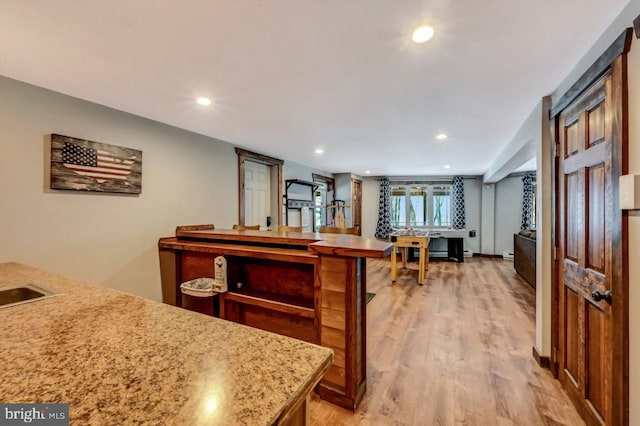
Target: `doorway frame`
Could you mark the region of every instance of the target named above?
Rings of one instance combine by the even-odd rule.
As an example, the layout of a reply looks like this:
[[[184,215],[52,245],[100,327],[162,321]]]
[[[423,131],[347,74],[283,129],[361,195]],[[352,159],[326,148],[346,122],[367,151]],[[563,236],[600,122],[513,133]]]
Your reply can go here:
[[[335,180],[333,177],[329,177],[321,174],[316,173],[312,173],[312,179],[313,183],[325,184],[327,193],[332,191],[333,195],[333,198],[335,198]],[[327,225],[328,209],[326,205],[322,208],[324,208],[324,222],[326,222],[321,225]],[[329,204],[328,198],[326,201],[327,205]],[[315,219],[315,212],[314,214],[314,221]]]
[[[263,164],[269,167],[269,171],[271,187],[270,193],[271,203],[271,215],[272,219],[271,226],[277,227],[280,223],[282,215],[282,201],[283,197],[282,182],[282,172],[284,161],[276,158],[238,148],[236,146],[235,150],[238,160],[238,184],[239,196],[238,223],[245,226],[245,165],[245,161],[251,161],[257,163]]]
[[[628,27],[584,73],[551,108],[549,112],[552,142],[554,149],[552,180],[552,213],[553,217],[552,242],[553,253],[552,274],[551,343],[552,344],[551,371],[556,380],[560,376],[558,355],[560,344],[560,313],[559,309],[560,275],[563,270],[559,253],[560,225],[558,192],[559,188],[559,115],[602,76],[610,70],[613,78],[611,95],[614,99],[614,132],[612,143],[612,172],[615,177],[628,173],[628,96],[627,55],[632,41],[633,29]],[[614,234],[613,246],[622,256],[613,258],[612,285],[615,290],[613,315],[612,358],[612,411],[614,424],[628,424],[629,418],[629,315],[628,232],[628,211],[622,210],[613,219],[615,228],[620,230]],[[616,213],[619,209],[619,201],[617,197],[613,207]]]

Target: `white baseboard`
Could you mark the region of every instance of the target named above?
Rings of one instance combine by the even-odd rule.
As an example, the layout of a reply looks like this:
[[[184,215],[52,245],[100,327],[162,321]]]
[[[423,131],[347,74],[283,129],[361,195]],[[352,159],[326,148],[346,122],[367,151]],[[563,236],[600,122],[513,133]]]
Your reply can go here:
[[[514,258],[514,253],[512,252],[504,251],[502,255],[504,259],[511,260],[515,259]]]

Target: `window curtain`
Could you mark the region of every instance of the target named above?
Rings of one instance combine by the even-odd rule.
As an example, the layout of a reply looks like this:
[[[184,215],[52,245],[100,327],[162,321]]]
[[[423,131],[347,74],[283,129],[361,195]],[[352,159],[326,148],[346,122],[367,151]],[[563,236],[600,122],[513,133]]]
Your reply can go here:
[[[453,229],[463,229],[466,227],[465,212],[464,185],[463,179],[460,175],[453,178],[453,185],[452,190],[453,194]]]
[[[522,213],[521,230],[527,230],[531,229],[532,225],[534,211],[533,206],[534,206],[533,193],[533,175],[528,173],[523,177],[523,190],[522,209]]]
[[[390,211],[390,204],[391,192],[390,181],[388,177],[382,177],[380,180],[380,194],[379,207],[378,220],[375,235],[376,238],[387,239],[391,232]]]

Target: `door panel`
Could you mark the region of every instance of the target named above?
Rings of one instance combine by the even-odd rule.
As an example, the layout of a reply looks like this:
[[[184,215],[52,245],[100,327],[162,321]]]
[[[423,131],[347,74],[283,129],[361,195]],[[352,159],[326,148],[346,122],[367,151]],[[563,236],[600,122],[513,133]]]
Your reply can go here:
[[[566,191],[565,196],[567,208],[566,213],[565,253],[567,258],[577,261],[579,254],[579,249],[582,237],[581,228],[581,224],[583,216],[581,213],[581,207],[582,201],[580,179],[579,173],[575,172],[570,174],[565,177],[566,183]]]
[[[603,163],[597,166],[588,168],[588,180],[587,184],[588,188],[588,219],[589,227],[587,237],[587,248],[588,252],[587,259],[587,266],[600,272],[604,272],[605,258],[604,242],[605,240],[605,168]]]
[[[592,146],[603,141],[605,137],[605,106],[604,102],[600,102],[593,107],[587,112],[588,128],[588,146]]]
[[[603,380],[605,376],[605,366],[606,360],[605,351],[606,347],[599,342],[605,341],[605,332],[607,320],[606,314],[590,303],[587,303],[587,328],[588,340],[587,365],[587,399],[593,406],[600,417],[604,418],[605,408],[604,394],[603,391],[605,387]]]
[[[620,212],[613,209],[617,176],[612,175],[612,121],[609,117],[611,76],[607,74],[560,114],[558,120],[559,152],[565,153],[558,160],[559,235],[564,236],[560,241],[560,266],[558,274],[559,296],[559,332],[560,338],[559,379],[586,422],[591,425],[612,424],[611,401],[612,390],[610,368],[612,361],[611,329],[613,320],[610,300],[593,300],[592,292],[597,291],[602,295],[611,288],[611,258],[606,254],[612,251],[612,222],[606,219]]]
[[[245,161],[244,183],[245,193],[244,191],[245,209],[244,213],[245,221],[244,225],[260,225],[262,230],[267,227],[266,219],[270,214],[270,177],[269,166],[263,164],[250,161]]]
[[[244,194],[245,206],[244,205],[245,213],[245,224],[252,225],[253,223],[253,211],[254,213],[253,204],[253,194],[254,192],[252,188],[245,188]]]
[[[565,130],[566,146],[565,153],[565,157],[568,157],[578,152],[580,144],[579,137],[579,131],[578,120],[576,120],[572,123],[566,125]]]
[[[565,366],[565,371],[571,378],[575,387],[579,387],[579,350],[579,346],[578,301],[578,297],[577,293],[569,288],[565,288],[566,296],[566,339]]]

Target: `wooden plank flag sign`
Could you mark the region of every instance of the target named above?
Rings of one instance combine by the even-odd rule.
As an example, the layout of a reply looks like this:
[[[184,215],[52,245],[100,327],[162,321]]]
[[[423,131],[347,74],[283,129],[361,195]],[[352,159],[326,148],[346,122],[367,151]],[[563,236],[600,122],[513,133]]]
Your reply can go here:
[[[51,134],[51,189],[60,189],[120,193],[141,194],[141,179],[142,151],[55,134]]]

